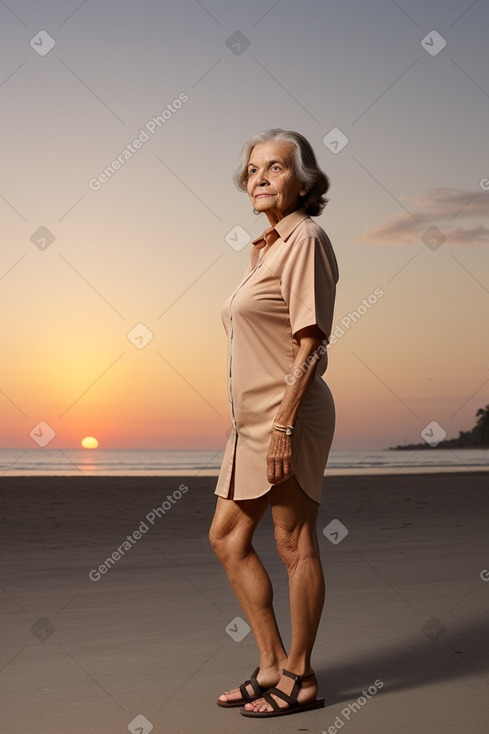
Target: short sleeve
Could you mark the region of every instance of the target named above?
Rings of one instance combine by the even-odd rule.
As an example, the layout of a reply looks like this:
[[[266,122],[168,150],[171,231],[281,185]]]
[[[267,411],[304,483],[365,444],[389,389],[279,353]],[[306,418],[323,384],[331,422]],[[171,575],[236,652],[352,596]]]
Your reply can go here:
[[[282,272],[281,283],[282,296],[288,307],[292,333],[293,337],[300,329],[312,325],[317,325],[329,340],[332,327],[338,269],[335,255],[329,239],[326,234],[324,240],[314,236],[308,236],[298,241],[290,244],[290,250]]]

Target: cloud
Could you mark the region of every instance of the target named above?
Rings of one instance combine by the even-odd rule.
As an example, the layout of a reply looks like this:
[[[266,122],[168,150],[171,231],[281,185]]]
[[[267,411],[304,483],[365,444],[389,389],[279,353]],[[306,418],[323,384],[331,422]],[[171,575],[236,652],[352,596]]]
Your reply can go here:
[[[463,245],[468,244],[489,244],[489,229],[482,225],[480,225],[471,229],[457,229],[452,231],[447,239],[447,244],[459,244]]]
[[[425,194],[400,197],[408,212],[402,212],[386,223],[368,228],[357,237],[349,241],[398,245],[419,243],[423,234],[436,223],[445,236],[447,245],[477,245],[489,243],[489,229],[483,225],[467,228],[450,226],[455,218],[477,219],[489,217],[489,193],[473,192],[442,187],[438,187]]]

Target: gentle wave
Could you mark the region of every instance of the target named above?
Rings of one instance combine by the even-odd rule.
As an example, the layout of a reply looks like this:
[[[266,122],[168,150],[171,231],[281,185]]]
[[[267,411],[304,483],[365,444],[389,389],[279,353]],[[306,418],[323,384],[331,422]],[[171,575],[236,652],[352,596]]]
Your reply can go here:
[[[224,454],[223,450],[190,451],[182,450],[132,450],[98,449],[94,450],[64,449],[0,449],[0,476],[60,475],[65,476],[180,476],[185,475],[218,476]],[[423,471],[444,471],[489,470],[489,449],[434,449],[415,451],[331,451],[325,475],[382,474],[391,472],[416,473]]]

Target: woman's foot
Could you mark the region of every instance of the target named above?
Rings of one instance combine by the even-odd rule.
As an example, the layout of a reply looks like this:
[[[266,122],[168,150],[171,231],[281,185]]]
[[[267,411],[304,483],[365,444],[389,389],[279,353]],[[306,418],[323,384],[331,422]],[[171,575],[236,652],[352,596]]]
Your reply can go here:
[[[311,668],[301,675],[302,679],[300,689],[297,694],[296,700],[299,705],[307,704],[316,700],[318,688],[317,680]],[[244,704],[244,710],[252,712],[271,712],[274,710],[272,705],[263,698],[258,698],[254,702]],[[282,674],[275,688],[290,696],[296,682],[290,677]],[[270,694],[280,707],[285,709],[289,708],[289,704],[281,698],[272,693]]]
[[[259,686],[265,691],[276,685],[280,678],[284,663],[280,665],[264,667],[258,668],[252,676],[256,675],[255,679]],[[242,692],[239,687],[225,692],[219,698],[218,702],[225,705],[230,704],[243,705],[243,699]],[[244,688],[250,697],[254,698],[257,694],[252,684],[248,681]]]

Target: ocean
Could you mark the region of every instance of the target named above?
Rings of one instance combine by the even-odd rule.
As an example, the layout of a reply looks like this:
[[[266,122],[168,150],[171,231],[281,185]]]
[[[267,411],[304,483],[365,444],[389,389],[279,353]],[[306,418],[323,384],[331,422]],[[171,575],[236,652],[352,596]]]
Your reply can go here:
[[[105,449],[0,449],[0,476],[82,476],[217,476],[222,462],[224,451],[159,450]],[[382,450],[350,451],[332,450],[330,454],[325,475],[359,475],[464,471],[471,470],[489,470],[489,449],[432,449],[415,451],[396,451]]]

